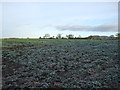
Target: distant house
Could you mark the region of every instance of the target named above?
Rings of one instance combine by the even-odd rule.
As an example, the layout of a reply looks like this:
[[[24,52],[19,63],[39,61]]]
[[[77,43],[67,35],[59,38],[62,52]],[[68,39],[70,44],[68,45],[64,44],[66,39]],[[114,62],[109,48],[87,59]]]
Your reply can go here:
[[[96,35],[87,37],[89,39],[100,39],[100,36],[99,35]]]
[[[107,36],[100,36],[100,39],[111,39]]]
[[[93,36],[89,36],[88,39],[110,39],[112,37],[104,36],[95,35]]]
[[[96,35],[92,36],[92,39],[100,39],[100,36]]]

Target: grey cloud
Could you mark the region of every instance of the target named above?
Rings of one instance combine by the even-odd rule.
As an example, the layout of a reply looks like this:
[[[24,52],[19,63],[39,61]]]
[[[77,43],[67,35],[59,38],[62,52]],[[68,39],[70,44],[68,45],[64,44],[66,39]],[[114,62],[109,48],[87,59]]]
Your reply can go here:
[[[57,29],[63,31],[67,30],[74,31],[89,31],[102,32],[114,32],[118,31],[118,25],[116,24],[101,24],[103,25],[95,26],[82,26],[76,25],[72,26],[68,25],[60,25],[54,27]]]
[[[67,26],[69,25],[64,26],[60,25],[62,26],[56,26],[56,29],[63,30],[64,32],[64,30],[77,31],[82,30],[80,31],[85,30],[93,27],[89,26]]]
[[[104,25],[97,26],[90,30],[94,31],[107,32],[114,32],[118,31],[118,25],[116,24],[102,24]]]

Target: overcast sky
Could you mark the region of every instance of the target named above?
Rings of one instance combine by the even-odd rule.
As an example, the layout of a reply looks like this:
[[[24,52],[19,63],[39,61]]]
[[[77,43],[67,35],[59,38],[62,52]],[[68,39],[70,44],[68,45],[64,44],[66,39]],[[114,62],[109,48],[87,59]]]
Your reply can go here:
[[[2,11],[3,15],[3,20],[2,24],[3,26],[2,37],[22,37],[24,38],[29,37],[33,38],[32,37],[36,38],[42,36],[47,33],[51,35],[51,36],[56,35],[59,33],[63,35],[64,36],[67,34],[73,34],[76,36],[80,35],[83,37],[85,37],[91,35],[107,35],[107,36],[111,35],[115,35],[118,31],[118,24],[117,26],[118,20],[118,3],[116,2],[75,2],[77,3],[71,2],[36,2],[32,3],[26,2],[28,3],[23,2],[23,3],[12,2],[10,3],[6,3],[0,4],[0,6],[3,5]]]

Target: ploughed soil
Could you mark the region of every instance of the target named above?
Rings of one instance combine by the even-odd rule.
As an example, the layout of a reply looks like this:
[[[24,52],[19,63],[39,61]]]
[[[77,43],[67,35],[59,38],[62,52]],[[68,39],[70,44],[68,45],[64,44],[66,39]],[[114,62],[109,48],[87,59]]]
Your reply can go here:
[[[14,88],[74,88],[85,89],[100,88],[119,89],[119,85],[120,80],[119,79],[118,58],[118,54],[117,41],[112,40],[110,41],[86,41],[72,40],[62,41],[62,40],[58,42],[56,41],[41,41],[43,42],[34,41],[28,42],[31,44],[30,45],[23,43],[23,45],[18,45],[11,47],[3,47],[2,50],[2,79],[3,89]]]

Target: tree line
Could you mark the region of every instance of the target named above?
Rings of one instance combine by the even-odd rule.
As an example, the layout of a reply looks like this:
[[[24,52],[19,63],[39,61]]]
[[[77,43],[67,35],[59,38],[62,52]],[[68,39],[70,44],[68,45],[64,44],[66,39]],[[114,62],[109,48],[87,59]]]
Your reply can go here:
[[[120,33],[118,33],[114,36],[115,35],[106,36],[102,36],[96,35],[98,36],[94,35],[91,35],[87,37],[84,37],[84,38],[79,35],[78,37],[77,35],[77,37],[72,34],[69,34],[64,37],[63,38],[62,34],[57,34],[56,37],[54,36],[51,37],[50,34],[46,34],[42,37],[39,37],[39,39],[103,39],[101,38],[106,39],[120,39]],[[116,37],[115,38],[115,36],[116,36]]]

